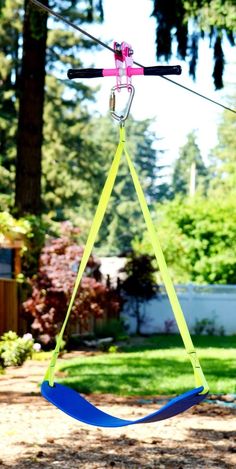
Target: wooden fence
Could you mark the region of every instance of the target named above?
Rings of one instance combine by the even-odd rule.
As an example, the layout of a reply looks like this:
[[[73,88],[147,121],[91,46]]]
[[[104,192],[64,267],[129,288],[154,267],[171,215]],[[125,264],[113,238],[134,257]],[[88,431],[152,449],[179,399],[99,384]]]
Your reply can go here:
[[[3,279],[3,277],[0,281],[0,335],[10,330],[18,332],[18,309],[17,288],[17,284],[16,280],[12,279]]]

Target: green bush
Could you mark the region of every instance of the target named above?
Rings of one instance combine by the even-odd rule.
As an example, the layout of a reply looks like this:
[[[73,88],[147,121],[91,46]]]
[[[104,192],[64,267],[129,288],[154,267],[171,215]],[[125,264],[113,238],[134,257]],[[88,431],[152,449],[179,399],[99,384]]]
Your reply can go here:
[[[175,283],[184,283],[193,282],[199,284],[236,284],[236,211],[235,196],[210,197],[206,198],[198,194],[193,198],[186,198],[182,199],[178,197],[171,201],[162,205],[157,205],[155,218],[155,222],[168,267]],[[134,248],[137,253],[153,253],[147,233],[144,233],[142,241],[137,239],[134,243]]]
[[[195,335],[218,335],[223,336],[224,334],[224,330],[223,326],[221,326],[217,327],[216,322],[214,318],[210,319],[208,318],[204,318],[200,320],[196,320],[195,323],[193,330]]]
[[[97,324],[95,327],[95,337],[98,338],[102,338],[111,337],[115,340],[119,340],[121,336],[124,336],[125,332],[123,321],[120,319],[111,319],[109,320],[103,324],[99,325]]]
[[[8,241],[20,240],[25,241],[31,231],[31,227],[29,221],[25,218],[21,218],[17,220],[9,213],[5,211],[6,212],[0,212],[0,241],[10,240]]]
[[[31,334],[26,334],[22,337],[19,337],[15,332],[9,331],[2,336],[0,340],[0,364],[2,368],[13,366],[20,366],[24,363],[27,358],[31,358],[33,352],[41,349],[40,345],[34,342]]]

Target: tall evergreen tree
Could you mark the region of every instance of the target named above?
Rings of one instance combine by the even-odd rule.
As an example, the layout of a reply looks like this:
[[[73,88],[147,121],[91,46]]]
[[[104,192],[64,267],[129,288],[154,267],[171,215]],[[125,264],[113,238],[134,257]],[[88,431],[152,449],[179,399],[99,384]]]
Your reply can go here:
[[[0,175],[0,182],[9,175],[9,145],[12,139],[14,147],[16,135],[16,128],[11,124],[9,132],[5,130],[7,120],[14,124],[13,120],[18,118],[16,177],[16,191],[15,204],[18,214],[29,213],[39,213],[42,209],[40,200],[41,190],[40,183],[41,175],[43,114],[45,86],[45,67],[59,79],[62,75],[66,76],[66,68],[72,66],[80,66],[79,53],[82,47],[91,47],[91,41],[75,38],[74,34],[61,26],[48,35],[47,22],[47,16],[34,7],[30,0],[25,0],[23,8],[21,0],[3,0],[0,5],[0,41],[3,45],[3,52],[0,56],[0,64],[7,64],[0,76],[4,86],[4,106],[0,122],[2,159],[4,167]],[[101,1],[64,0],[58,4],[60,13],[77,23],[94,21],[102,18],[102,10]],[[80,101],[87,93],[85,87],[69,84]],[[10,171],[9,184],[4,183],[3,189],[7,193],[12,185],[12,171]],[[47,0],[43,0],[44,5],[48,4]],[[17,113],[19,99],[19,115]],[[15,150],[12,157],[14,163]],[[6,195],[5,202],[9,201]]]
[[[17,104],[20,61],[20,41],[22,26],[22,16],[23,12],[21,0],[5,0],[0,3],[0,205],[2,209],[7,209],[7,207],[13,203],[14,184],[15,172],[15,164],[16,148],[15,144],[17,120]]]
[[[186,195],[190,192],[191,178],[193,176],[191,173],[192,169],[195,173],[195,189],[201,182],[206,189],[208,181],[208,172],[201,155],[200,150],[196,142],[196,137],[194,132],[190,132],[187,136],[187,142],[180,150],[179,158],[176,160],[173,173],[172,182],[172,189],[174,194],[180,193]]]
[[[218,129],[218,142],[216,146],[212,151],[211,160],[211,174],[212,180],[211,187],[215,190],[223,190],[224,196],[232,192],[236,192],[236,122],[236,118],[234,114],[228,111],[224,111]],[[235,102],[235,98],[233,98],[231,103]]]
[[[104,222],[101,228],[99,241],[100,249],[103,254],[116,254],[131,250],[131,242],[134,237],[140,235],[140,232],[144,226],[143,219],[137,198],[125,159],[124,158],[121,164]],[[126,123],[127,135],[127,146],[135,162],[146,196],[151,207],[158,200],[164,197],[162,182],[162,178],[160,177],[159,154],[153,147],[156,138],[149,128],[150,123],[149,120],[139,121],[134,121],[131,116]],[[94,155],[93,172],[93,192],[92,205],[96,204],[98,199],[105,176],[117,146],[118,140],[118,127],[112,122],[110,117],[99,117],[93,119],[90,124],[90,129],[89,133],[91,142],[95,139],[97,146],[97,150]]]
[[[198,47],[199,39],[205,37],[209,37],[210,47],[214,47],[214,63],[213,76],[215,88],[219,89],[223,87],[224,58],[223,43],[223,37],[226,36],[231,46],[235,46],[236,16],[236,5],[235,0],[197,0],[193,1],[189,0],[153,0],[154,6],[153,15],[157,21],[156,41],[157,45],[157,59],[163,58],[168,61],[172,55],[172,44],[177,40],[177,49],[178,57],[183,60],[189,59],[189,72],[192,77],[195,78],[198,55]]]
[[[30,0],[25,0],[24,7],[23,40],[23,52],[19,85],[19,109],[17,141],[16,175],[15,198],[15,207],[19,216],[26,213],[39,214],[41,211],[41,172],[43,129],[43,115],[46,66],[47,21],[47,15],[32,7]],[[43,0],[43,4],[48,5],[48,0]]]
[[[73,97],[63,98],[61,97],[66,94],[66,86],[63,81],[59,82],[55,77],[49,76],[46,81],[47,89],[45,103],[44,122],[45,120],[44,131],[43,158],[42,173],[42,193],[43,211],[50,212],[56,220],[63,220],[72,217],[72,211],[78,215],[79,208],[83,204],[83,214],[86,216],[85,210],[90,210],[92,206],[96,192],[96,182],[99,177],[99,149],[97,144],[91,139],[90,132],[90,118],[84,105],[77,98],[76,93]],[[88,97],[92,92],[83,90],[83,95]]]

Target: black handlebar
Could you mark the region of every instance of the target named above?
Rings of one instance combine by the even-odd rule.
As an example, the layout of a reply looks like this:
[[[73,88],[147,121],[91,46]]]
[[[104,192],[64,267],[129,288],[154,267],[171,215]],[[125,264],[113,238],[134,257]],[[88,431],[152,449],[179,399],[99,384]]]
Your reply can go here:
[[[182,71],[181,66],[177,65],[175,66],[160,66],[144,67],[144,75],[153,75],[157,76],[172,75],[180,75]]]
[[[82,78],[88,78],[103,77],[103,69],[69,69],[67,75],[69,79]]]
[[[175,66],[161,66],[143,67],[143,74],[148,76],[155,75],[153,76],[175,75],[180,75],[182,71],[181,66],[177,65]],[[67,75],[69,79],[84,78],[90,78],[103,77],[103,69],[69,69]]]

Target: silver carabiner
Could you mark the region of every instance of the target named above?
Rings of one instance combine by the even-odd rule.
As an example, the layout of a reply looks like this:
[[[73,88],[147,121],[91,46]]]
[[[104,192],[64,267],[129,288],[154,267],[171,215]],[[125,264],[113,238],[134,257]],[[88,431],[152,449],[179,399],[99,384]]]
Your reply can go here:
[[[110,112],[112,117],[116,120],[122,123],[128,118],[135,91],[134,86],[131,84],[120,84],[115,86],[111,89],[110,100]],[[119,91],[124,88],[128,89],[129,95],[129,97],[125,107],[121,112],[121,114],[116,113],[116,92]]]

